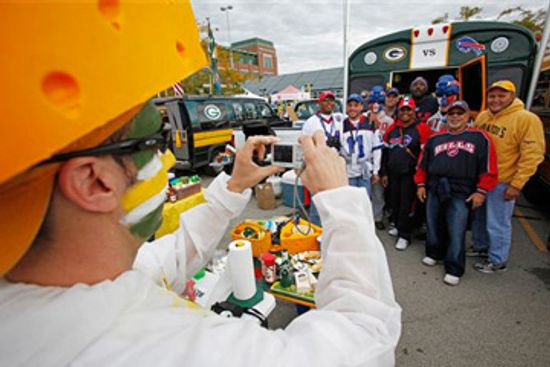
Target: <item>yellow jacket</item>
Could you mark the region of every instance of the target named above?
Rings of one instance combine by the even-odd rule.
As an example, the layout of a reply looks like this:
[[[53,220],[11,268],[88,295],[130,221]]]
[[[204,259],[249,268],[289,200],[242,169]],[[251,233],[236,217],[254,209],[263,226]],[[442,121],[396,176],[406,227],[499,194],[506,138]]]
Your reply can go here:
[[[516,98],[510,106],[495,114],[488,110],[481,112],[475,122],[475,126],[486,131],[494,141],[497,156],[499,183],[507,183],[516,188],[521,189],[536,170],[538,165],[544,159],[545,141],[542,124],[538,116],[526,110],[522,101]]]

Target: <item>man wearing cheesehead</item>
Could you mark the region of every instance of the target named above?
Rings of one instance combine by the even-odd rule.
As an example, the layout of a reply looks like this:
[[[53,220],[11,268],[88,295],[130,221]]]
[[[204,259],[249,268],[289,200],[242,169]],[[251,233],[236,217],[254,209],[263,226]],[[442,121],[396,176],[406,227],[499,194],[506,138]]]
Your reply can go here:
[[[323,253],[324,265],[316,297],[318,309],[295,319],[284,331],[269,331],[250,321],[223,318],[207,310],[196,309],[179,297],[187,278],[204,265],[227,229],[230,220],[241,212],[251,196],[249,187],[278,169],[258,167],[250,160],[255,149],[261,157],[274,138],[250,138],[238,155],[232,177],[220,173],[205,192],[207,202],[183,214],[179,231],[142,245],[160,224],[168,168],[174,160],[165,146],[159,115],[146,99],[205,65],[189,2],[129,3],[104,2],[72,4],[0,4],[2,34],[10,34],[1,41],[2,61],[3,113],[0,188],[0,366],[145,366],[255,366],[276,365],[327,366],[348,365],[393,366],[395,349],[400,333],[400,308],[395,301],[384,251],[375,235],[370,205],[365,190],[348,187],[343,159],[326,146],[323,133],[301,139],[307,164],[302,180],[313,192],[325,227]]]

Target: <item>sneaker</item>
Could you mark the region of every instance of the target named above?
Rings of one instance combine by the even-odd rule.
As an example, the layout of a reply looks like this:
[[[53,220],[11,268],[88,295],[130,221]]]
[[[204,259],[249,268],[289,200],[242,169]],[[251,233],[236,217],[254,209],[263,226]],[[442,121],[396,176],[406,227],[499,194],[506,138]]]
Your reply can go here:
[[[388,230],[388,234],[391,236],[396,237],[398,236],[398,232],[397,228],[393,227]]]
[[[427,266],[435,266],[437,264],[437,260],[434,259],[430,257],[427,256],[422,259],[422,263]]]
[[[375,224],[376,229],[380,230],[384,230],[385,229],[385,225],[384,225],[383,221],[376,221]]]
[[[491,263],[490,261],[486,261],[482,262],[479,262],[475,264],[474,265],[474,269],[480,272],[487,274],[491,274],[497,272],[503,272],[507,270],[506,264],[499,264],[499,265]]]
[[[448,285],[454,286],[458,285],[460,281],[460,277],[454,276],[450,274],[445,274],[444,279],[443,277],[443,282]]]
[[[396,249],[402,251],[406,249],[409,245],[409,241],[405,239],[400,237],[396,243],[395,246]]]
[[[473,247],[470,247],[465,253],[466,256],[469,257],[480,257],[487,258],[488,256],[488,250],[474,250]]]

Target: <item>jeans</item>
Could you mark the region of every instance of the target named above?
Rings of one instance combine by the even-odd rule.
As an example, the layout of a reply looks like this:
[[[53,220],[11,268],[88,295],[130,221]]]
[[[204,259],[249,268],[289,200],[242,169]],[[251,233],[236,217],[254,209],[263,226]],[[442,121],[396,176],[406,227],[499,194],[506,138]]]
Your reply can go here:
[[[465,234],[467,229],[469,213],[469,208],[466,202],[468,195],[461,193],[451,193],[451,198],[441,203],[436,193],[432,190],[428,190],[426,206],[427,231],[426,250],[426,256],[430,257],[437,260],[444,260],[445,269],[446,273],[455,276],[460,277],[464,274],[465,264]]]
[[[372,187],[370,180],[371,179],[364,179],[361,177],[352,177],[354,178],[349,178],[349,185],[355,187],[359,187],[359,188],[363,187],[366,188],[369,198],[371,197]]]
[[[511,246],[512,234],[512,218],[515,200],[504,201],[504,191],[508,188],[508,184],[504,183],[499,183],[494,190],[490,191],[486,196],[487,216],[487,230],[489,237],[489,261],[496,265],[506,264],[508,260]]]
[[[312,198],[309,209],[309,222],[318,226],[321,226],[321,222],[319,214],[314,204],[313,199],[313,195]]]
[[[390,178],[390,191],[392,210],[392,216],[398,232],[398,236],[409,241],[411,240],[411,234],[413,227],[413,223],[414,205],[416,197],[416,186],[414,182],[413,175],[392,175]]]
[[[383,220],[383,212],[385,203],[384,198],[384,188],[381,182],[377,182],[379,183],[372,185],[372,202],[374,218],[375,222],[379,222]]]
[[[479,252],[488,252],[489,246],[489,235],[487,229],[487,205],[485,201],[482,206],[476,209],[471,211],[471,230],[472,234],[473,250]]]

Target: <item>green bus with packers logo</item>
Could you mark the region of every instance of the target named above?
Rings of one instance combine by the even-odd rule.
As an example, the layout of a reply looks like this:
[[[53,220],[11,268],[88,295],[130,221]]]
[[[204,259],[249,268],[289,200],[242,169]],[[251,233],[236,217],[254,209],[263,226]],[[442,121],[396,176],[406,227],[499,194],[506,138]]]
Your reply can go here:
[[[359,93],[376,85],[395,87],[403,94],[409,93],[409,85],[416,77],[421,76],[427,79],[430,93],[434,90],[437,79],[443,74],[452,74],[461,84],[461,98],[468,102],[473,111],[481,111],[485,109],[485,92],[487,85],[497,80],[508,79],[516,84],[519,99],[526,100],[538,46],[535,37],[528,29],[511,23],[487,21],[469,21],[416,27],[387,35],[367,42],[355,50],[349,58],[349,72],[347,81],[349,93]]]

